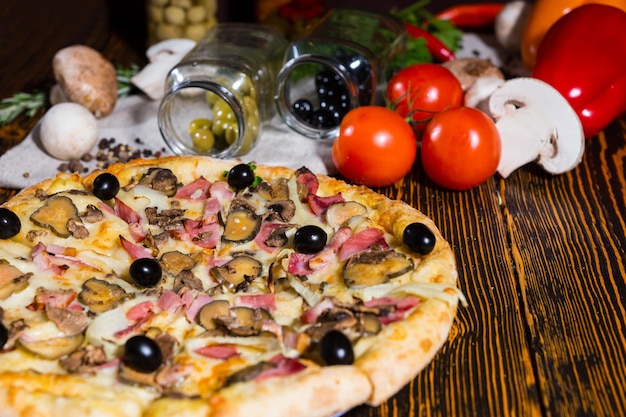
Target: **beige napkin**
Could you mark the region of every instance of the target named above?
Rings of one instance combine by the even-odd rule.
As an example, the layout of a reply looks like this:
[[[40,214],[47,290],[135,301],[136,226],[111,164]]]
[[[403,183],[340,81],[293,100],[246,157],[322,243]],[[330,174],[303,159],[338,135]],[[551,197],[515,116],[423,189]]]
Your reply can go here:
[[[276,116],[262,133],[256,147],[246,155],[241,156],[242,161],[263,164],[287,166],[296,169],[305,165],[314,172],[323,173],[334,173],[330,152],[332,142],[322,142],[309,139],[291,130]],[[125,144],[135,150],[149,150],[153,154],[160,151],[162,155],[174,155],[166,146],[159,132],[157,118],[158,102],[151,101],[142,95],[133,95],[119,100],[113,112],[108,116],[98,120],[99,138],[108,140],[115,139],[114,145]],[[39,123],[22,142],[0,157],[0,186],[10,188],[23,188],[56,175],[59,171],[59,166],[66,161],[58,160],[48,155],[42,148],[39,138]],[[98,160],[82,163],[87,171],[97,168]],[[91,154],[97,154],[97,144]]]
[[[318,141],[307,138],[291,130],[276,116],[262,133],[256,146],[251,152],[241,157],[241,161],[284,166],[296,169],[304,165],[316,173],[331,174],[336,173],[331,157],[332,141]],[[164,156],[173,154],[166,147],[158,128],[157,118],[158,102],[152,101],[143,96],[136,95],[119,100],[112,114],[99,120],[99,138],[109,139],[114,138],[116,144],[126,144],[136,149],[156,152],[161,151]],[[0,186],[10,188],[23,188],[40,182],[57,174],[59,165],[64,162],[51,157],[41,147],[38,136],[39,123],[22,142],[0,157]],[[464,35],[461,49],[456,53],[457,57],[478,57],[490,60],[494,65],[506,69],[509,76],[517,76],[526,75],[519,59],[499,50],[494,37],[490,35],[478,35],[469,33]],[[97,161],[84,163],[86,170],[90,170],[97,168]],[[91,153],[96,154],[97,146]]]

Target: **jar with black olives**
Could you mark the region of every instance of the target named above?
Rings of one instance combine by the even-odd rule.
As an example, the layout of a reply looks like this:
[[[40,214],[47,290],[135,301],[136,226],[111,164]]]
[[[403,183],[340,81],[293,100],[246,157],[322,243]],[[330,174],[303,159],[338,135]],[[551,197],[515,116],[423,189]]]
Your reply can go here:
[[[333,139],[338,136],[341,119],[351,109],[365,105],[384,104],[384,90],[388,81],[396,70],[400,68],[406,49],[407,34],[402,22],[393,16],[359,9],[347,8],[338,8],[331,11],[304,36],[291,43],[287,49],[282,68],[277,77],[275,101],[279,114],[287,125],[301,134],[314,139]]]
[[[158,115],[159,128],[168,147],[176,154],[196,154],[222,158],[228,158],[245,154],[252,149],[266,124],[276,112],[273,102],[273,85],[288,43],[283,35],[270,27],[252,23],[219,23],[208,31],[202,39],[169,73],[166,79],[166,93],[160,104]]]

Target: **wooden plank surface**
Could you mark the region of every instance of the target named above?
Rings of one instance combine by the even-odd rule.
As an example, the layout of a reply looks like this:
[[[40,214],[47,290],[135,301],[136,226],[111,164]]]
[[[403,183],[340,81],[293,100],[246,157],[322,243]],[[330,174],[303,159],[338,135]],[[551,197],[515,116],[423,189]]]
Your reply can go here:
[[[394,186],[380,190],[390,197],[404,200],[432,218],[452,245],[459,267],[459,285],[470,304],[460,309],[449,338],[432,363],[393,399],[379,407],[360,407],[346,414],[351,417],[458,416],[626,416],[626,260],[626,118],[613,123],[605,132],[587,143],[583,163],[573,172],[552,178],[536,166],[525,167],[505,180],[496,177],[474,190],[459,193],[442,190],[430,183],[419,169]],[[143,63],[143,51],[133,29],[140,29],[137,13],[120,14],[129,3],[113,0],[39,2],[35,0],[8,0],[0,10],[0,63],[0,98],[46,86],[51,82],[50,58],[58,48],[73,43],[85,43],[97,48],[116,64]],[[0,128],[0,154],[23,139],[37,119],[21,118],[13,124]],[[11,197],[17,190],[0,189],[0,203]],[[61,16],[58,11],[72,9]]]

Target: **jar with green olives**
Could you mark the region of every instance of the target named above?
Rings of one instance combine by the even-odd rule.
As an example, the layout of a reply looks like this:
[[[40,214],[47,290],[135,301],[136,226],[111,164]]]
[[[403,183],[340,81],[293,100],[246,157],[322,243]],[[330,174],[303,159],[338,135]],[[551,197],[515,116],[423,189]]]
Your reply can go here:
[[[158,118],[159,129],[168,147],[176,154],[198,154],[221,158],[228,158],[245,154],[253,148],[265,124],[276,114],[273,102],[273,87],[275,78],[280,68],[287,43],[283,35],[268,26],[251,23],[218,23],[197,44],[169,73],[166,79],[166,93],[159,107]]]
[[[148,40],[149,45],[168,39],[177,38],[187,38],[195,41],[199,41],[203,37],[207,30],[217,24],[217,16],[218,0],[146,0],[146,9]]]
[[[387,82],[396,70],[400,68],[405,55],[407,34],[402,22],[394,16],[355,8],[338,8],[332,10],[306,33],[288,46],[282,68],[278,75],[276,83],[275,103],[282,118],[287,125],[301,134],[314,139],[333,139],[338,137],[341,120],[348,111],[359,106],[377,104],[384,105],[384,90]]]

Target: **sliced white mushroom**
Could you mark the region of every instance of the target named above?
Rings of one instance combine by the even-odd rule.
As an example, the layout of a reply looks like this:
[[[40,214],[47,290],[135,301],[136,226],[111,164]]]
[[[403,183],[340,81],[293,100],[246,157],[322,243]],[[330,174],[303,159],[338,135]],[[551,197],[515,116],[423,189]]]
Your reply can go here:
[[[195,46],[196,42],[192,40],[183,38],[176,38],[174,39],[168,39],[157,43],[149,47],[146,51],[146,56],[151,63],[156,62],[165,57],[172,55],[177,55],[181,57],[187,53]]]
[[[502,139],[502,150],[500,162],[497,171],[505,178],[518,168],[528,163],[535,161],[547,171],[553,174],[565,173],[575,167],[581,162],[584,149],[584,135],[581,123],[577,115],[563,96],[549,84],[535,78],[522,77],[509,80],[496,89],[489,99],[489,109]]]
[[[522,34],[529,14],[532,6],[531,1],[521,0],[516,0],[506,3],[496,18],[494,28],[496,39],[501,46],[512,51],[520,51]]]
[[[464,105],[468,107],[473,107],[478,109],[487,114],[490,114],[489,107],[489,99],[492,93],[506,81],[504,79],[496,76],[484,76],[476,79],[472,85],[466,90],[464,97]]]
[[[196,42],[189,39],[179,38],[165,40],[149,47],[146,53],[150,63],[144,67],[141,71],[131,78],[132,83],[149,97],[153,100],[159,100],[164,96],[165,80],[169,71],[195,46]]]

